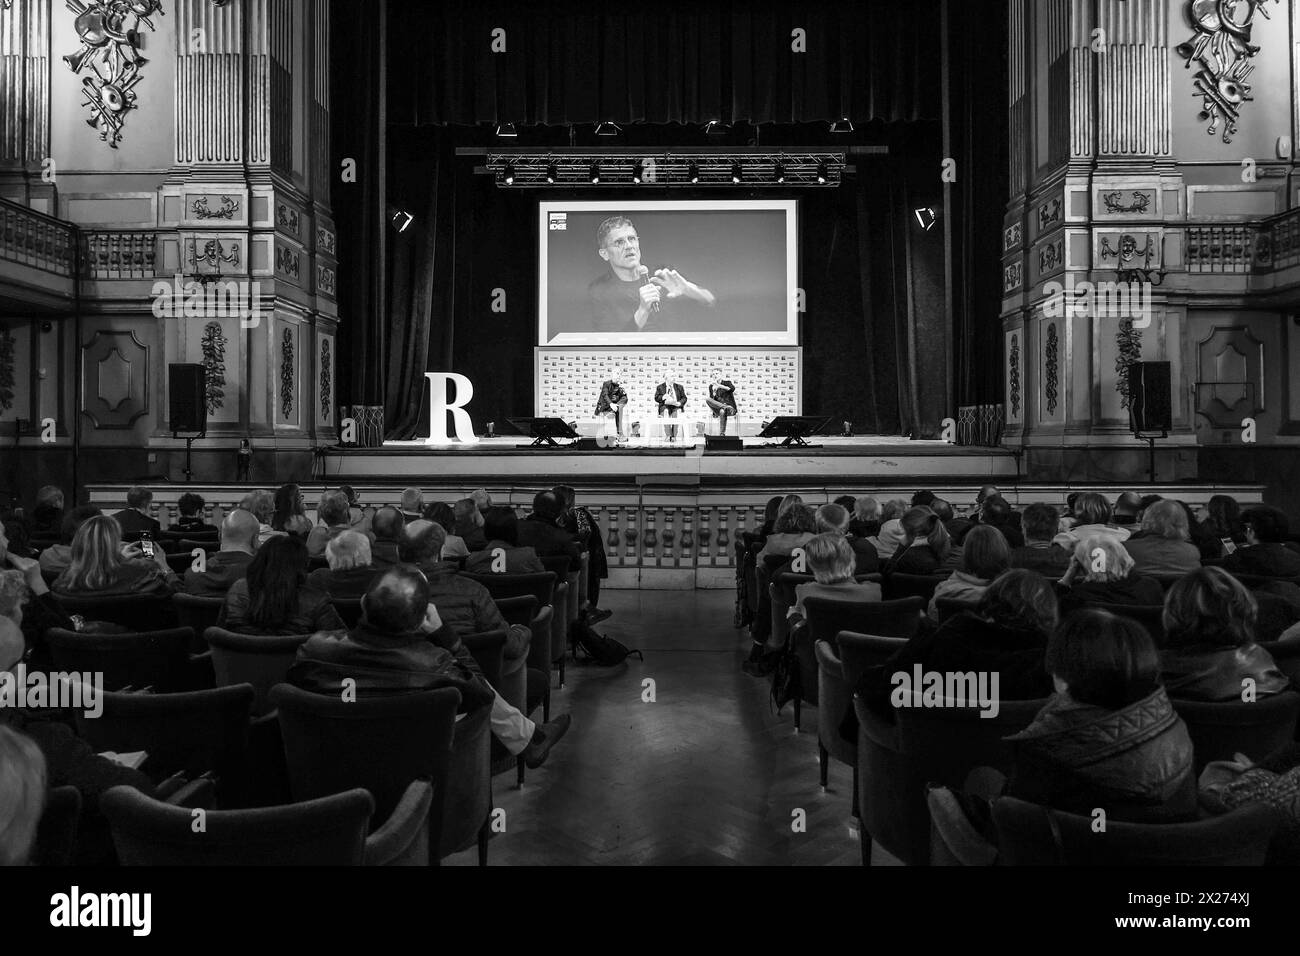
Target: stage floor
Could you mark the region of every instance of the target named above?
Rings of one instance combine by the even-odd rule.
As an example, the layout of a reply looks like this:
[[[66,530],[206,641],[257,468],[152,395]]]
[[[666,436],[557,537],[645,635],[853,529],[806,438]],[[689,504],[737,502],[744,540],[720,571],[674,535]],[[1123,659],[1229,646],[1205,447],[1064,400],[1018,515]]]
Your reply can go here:
[[[456,477],[491,479],[503,475],[627,481],[644,476],[676,476],[687,482],[707,480],[746,481],[787,478],[871,478],[887,483],[891,477],[910,483],[919,477],[1014,480],[1018,474],[1016,457],[1009,449],[961,447],[941,441],[910,440],[901,436],[818,437],[810,447],[782,447],[758,438],[742,438],[742,450],[706,450],[703,436],[692,436],[675,444],[641,438],[611,448],[529,446],[521,436],[482,438],[474,444],[433,445],[424,441],[386,442],[382,447],[363,449],[332,448],[322,453],[322,479],[430,477],[445,479]]]

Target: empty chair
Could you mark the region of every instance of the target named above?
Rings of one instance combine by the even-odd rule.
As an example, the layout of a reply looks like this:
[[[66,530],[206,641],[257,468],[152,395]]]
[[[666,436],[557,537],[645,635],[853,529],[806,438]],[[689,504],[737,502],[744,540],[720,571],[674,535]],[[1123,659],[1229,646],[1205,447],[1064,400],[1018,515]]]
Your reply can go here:
[[[1271,839],[1280,822],[1277,812],[1266,804],[1252,804],[1222,816],[1185,823],[1141,824],[1109,820],[1104,831],[1096,832],[1093,817],[1072,814],[1004,796],[992,801],[992,816],[997,829],[999,862],[1009,865],[1204,866],[1263,866]]]
[[[204,830],[195,833],[192,810],[163,803],[127,787],[114,787],[102,796],[100,804],[110,825],[120,861],[126,866],[293,866],[426,864],[427,860],[427,823],[432,795],[428,782],[414,781],[384,826],[367,837],[374,801],[367,791],[359,788],[301,803],[256,809],[206,811]]]
[[[1190,701],[1171,697],[1174,708],[1186,725],[1192,742],[1197,773],[1212,760],[1232,760],[1235,753],[1243,753],[1256,762],[1294,739],[1300,710],[1300,692],[1286,691],[1252,701],[1208,702]]]
[[[210,659],[205,655],[192,655],[190,649],[196,638],[190,628],[173,628],[168,630],[111,634],[75,632],[52,627],[45,635],[56,667],[60,671],[103,674],[103,688],[112,691],[128,688],[139,690],[147,687],[159,692],[196,690],[214,686]]]
[[[985,718],[978,707],[956,706],[898,708],[894,725],[884,722],[869,710],[860,696],[854,696],[854,706],[859,722],[858,759],[860,830],[864,865],[869,862],[872,840],[909,865],[927,865],[930,857],[931,826],[925,788],[930,783],[959,788],[964,784],[967,774],[976,767],[986,766],[1009,773],[1012,762],[1011,748],[1003,739],[1024,729],[1047,701],[1001,701],[997,715]]]
[[[128,694],[105,692],[102,715],[88,719],[80,710],[76,714],[77,731],[97,752],[110,751],[121,753],[145,751],[149,757],[141,769],[157,781],[179,771],[191,779],[212,771],[218,778],[217,792],[223,806],[241,806],[250,798],[249,723],[255,692],[249,684],[210,690],[170,694]]]
[[[293,799],[303,801],[358,787],[368,790],[374,800],[376,821],[389,819],[412,780],[430,781],[434,796],[427,838],[435,853],[442,836],[442,811],[445,800],[457,712],[461,701],[459,690],[448,688],[347,702],[282,684],[272,689],[271,698],[280,724]]]
[[[924,603],[928,604],[938,586],[948,578],[949,574],[914,574],[902,572],[893,572],[885,576],[883,588],[885,600],[898,600],[914,596],[922,598]]]
[[[307,641],[311,635],[248,635],[211,627],[204,634],[210,649],[217,686],[222,687],[243,684],[253,686],[255,693],[253,711],[254,717],[265,714],[270,710],[269,693],[274,686],[285,681],[287,673],[295,660],[299,647]]]
[[[157,631],[175,627],[177,623],[176,609],[170,593],[153,596],[119,595],[107,596],[79,595],[75,596],[56,592],[53,596],[68,615],[78,614],[87,620],[114,623],[133,631]]]

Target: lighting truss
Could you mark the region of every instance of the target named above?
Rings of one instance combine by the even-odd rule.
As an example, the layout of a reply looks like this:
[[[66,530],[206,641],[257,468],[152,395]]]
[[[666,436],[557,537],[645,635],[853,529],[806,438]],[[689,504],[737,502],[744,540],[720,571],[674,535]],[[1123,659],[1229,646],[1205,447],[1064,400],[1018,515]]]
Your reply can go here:
[[[709,186],[750,189],[765,187],[838,187],[846,167],[846,152],[766,151],[732,152],[652,152],[573,150],[488,150],[482,171],[492,175],[500,188],[557,188],[627,186],[634,188]],[[598,182],[593,182],[593,167],[599,170]]]

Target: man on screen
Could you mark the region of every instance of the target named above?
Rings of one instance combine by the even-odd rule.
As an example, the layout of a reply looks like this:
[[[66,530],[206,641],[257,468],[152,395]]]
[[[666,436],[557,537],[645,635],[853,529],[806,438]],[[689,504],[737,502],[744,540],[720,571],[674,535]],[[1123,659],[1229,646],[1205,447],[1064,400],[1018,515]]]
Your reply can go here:
[[[632,222],[624,216],[613,216],[603,221],[597,229],[598,255],[608,263],[611,270],[589,284],[588,294],[592,315],[592,329],[599,332],[661,331],[671,327],[674,314],[680,312],[683,299],[713,306],[716,300],[712,292],[693,283],[672,268],[662,268],[651,274],[647,266],[642,265],[639,238]]]

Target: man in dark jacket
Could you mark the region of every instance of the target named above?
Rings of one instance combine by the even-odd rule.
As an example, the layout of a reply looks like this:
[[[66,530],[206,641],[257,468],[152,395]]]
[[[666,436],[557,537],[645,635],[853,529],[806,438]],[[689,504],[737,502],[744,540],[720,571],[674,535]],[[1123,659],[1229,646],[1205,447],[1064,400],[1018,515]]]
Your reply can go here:
[[[1246,573],[1271,577],[1300,578],[1300,554],[1283,544],[1289,536],[1289,523],[1286,515],[1278,509],[1266,506],[1259,506],[1243,512],[1242,519],[1246,544],[1221,560],[1221,567],[1230,572]]]
[[[1023,568],[1031,570],[1053,579],[1058,579],[1064,575],[1072,562],[1072,555],[1053,541],[1058,532],[1060,517],[1054,506],[1042,503],[1028,505],[1021,515],[1021,527],[1025,544],[1012,550],[1010,564],[1011,568]]]
[[[533,513],[518,525],[518,542],[521,547],[532,547],[538,556],[564,555],[570,558],[570,570],[579,570],[581,566],[581,549],[574,537],[556,524],[562,509],[559,499],[552,490],[543,490],[534,497]]]
[[[308,585],[326,592],[331,598],[358,599],[364,595],[377,572],[373,566],[369,539],[359,532],[348,530],[337,535],[327,542],[324,552],[329,567],[315,569],[308,576]]]
[[[149,515],[149,509],[153,496],[150,490],[142,486],[134,486],[128,490],[127,498],[128,507],[114,514],[122,532],[122,540],[129,542],[139,540],[145,533],[156,539],[160,530],[160,523]]]
[[[235,581],[244,579],[248,566],[253,560],[260,524],[251,513],[235,508],[225,516],[221,526],[220,550],[206,557],[204,571],[195,571],[192,567],[184,573],[184,589],[188,594],[203,596],[225,596]]]
[[[385,569],[400,563],[400,548],[403,541],[403,531],[405,520],[401,512],[389,505],[375,511],[371,528],[374,540],[371,547],[372,562],[377,569]]]
[[[492,731],[511,754],[523,756],[529,768],[539,766],[569,727],[570,718],[567,714],[539,727],[500,697],[485,679],[455,630],[441,620],[424,574],[411,565],[399,565],[380,574],[362,599],[363,618],[350,632],[317,633],[301,646],[287,679],[304,690],[332,695],[341,693],[343,679],[352,679],[359,697],[389,695],[455,686],[462,694],[462,712],[490,705]]]

